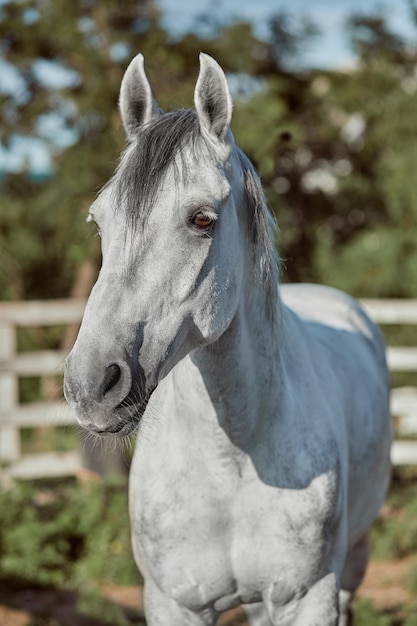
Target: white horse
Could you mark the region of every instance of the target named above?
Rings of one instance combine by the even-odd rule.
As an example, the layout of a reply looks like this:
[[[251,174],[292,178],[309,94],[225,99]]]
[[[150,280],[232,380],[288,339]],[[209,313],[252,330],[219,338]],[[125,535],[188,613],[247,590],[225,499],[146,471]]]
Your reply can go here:
[[[362,580],[368,557],[368,531],[379,510],[389,482],[391,430],[384,345],[378,330],[352,298],[329,288],[312,285],[278,286],[278,264],[273,242],[273,228],[258,177],[247,158],[234,143],[230,128],[232,104],[224,72],[214,60],[202,53],[195,93],[195,109],[162,113],[153,98],[140,54],[129,65],[121,85],[120,110],[129,143],[118,169],[89,211],[102,236],[103,266],[89,299],[78,339],[66,363],[65,392],[82,426],[99,435],[126,436],[140,426],[130,477],[130,509],[134,555],[145,579],[145,612],[148,626],[212,626],[223,611],[242,604],[252,625],[334,626],[347,623],[348,600]]]

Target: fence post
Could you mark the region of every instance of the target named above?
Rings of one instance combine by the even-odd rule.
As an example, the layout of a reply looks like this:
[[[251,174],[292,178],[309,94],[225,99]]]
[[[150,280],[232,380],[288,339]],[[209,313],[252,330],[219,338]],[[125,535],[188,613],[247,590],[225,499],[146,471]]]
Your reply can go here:
[[[20,447],[20,433],[18,428],[12,424],[11,420],[18,403],[18,386],[16,374],[12,370],[0,369],[0,462],[10,462],[18,460],[21,454]],[[16,335],[15,328],[12,322],[6,321],[0,321],[0,363],[6,364],[10,364],[13,360],[16,354]]]

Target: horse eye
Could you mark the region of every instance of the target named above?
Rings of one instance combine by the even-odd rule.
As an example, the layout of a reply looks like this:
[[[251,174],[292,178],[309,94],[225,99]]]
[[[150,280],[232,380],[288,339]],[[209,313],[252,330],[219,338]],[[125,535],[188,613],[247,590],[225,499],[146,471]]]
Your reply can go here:
[[[205,230],[209,228],[213,223],[215,221],[213,216],[203,211],[198,211],[193,215],[191,219],[191,223],[197,228],[201,230]]]

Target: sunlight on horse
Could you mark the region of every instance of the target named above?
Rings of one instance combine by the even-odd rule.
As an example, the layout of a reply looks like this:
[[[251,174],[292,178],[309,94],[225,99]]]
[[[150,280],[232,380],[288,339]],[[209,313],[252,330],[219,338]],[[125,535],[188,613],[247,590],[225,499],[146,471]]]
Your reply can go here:
[[[279,264],[274,245],[274,227],[256,171],[234,142],[230,129],[232,104],[224,72],[214,60],[202,53],[195,93],[195,109],[162,113],[154,99],[140,54],[129,65],[121,85],[120,111],[129,142],[119,167],[89,210],[102,238],[103,265],[89,299],[78,338],[66,364],[65,393],[82,427],[101,436],[125,436],[140,426],[130,477],[130,509],[134,555],[145,579],[145,612],[148,626],[214,625],[220,613],[243,604],[251,624],[258,626],[341,626],[347,624],[349,599],[361,582],[368,559],[368,531],[384,499],[390,476],[391,423],[388,404],[389,389],[384,346],[379,332],[355,300],[333,289],[312,285],[278,286]]]

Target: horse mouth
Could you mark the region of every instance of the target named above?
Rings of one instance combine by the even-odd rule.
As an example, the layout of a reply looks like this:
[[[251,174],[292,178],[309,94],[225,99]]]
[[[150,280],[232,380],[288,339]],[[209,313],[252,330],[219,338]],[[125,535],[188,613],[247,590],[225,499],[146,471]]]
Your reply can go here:
[[[128,397],[115,408],[116,419],[103,429],[97,429],[95,428],[91,431],[102,437],[115,437],[120,438],[129,436],[138,428],[147,407],[152,394],[155,388],[154,386],[139,402],[133,401]]]
[[[130,435],[135,431],[139,424],[141,417],[137,422],[131,421],[127,423],[123,422],[117,425],[110,425],[108,428],[101,430],[94,429],[89,431],[101,437],[115,437],[119,438],[126,437]]]

